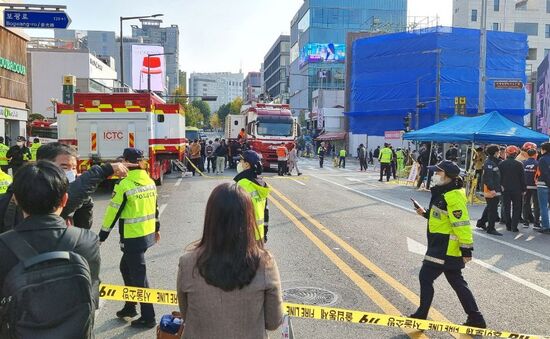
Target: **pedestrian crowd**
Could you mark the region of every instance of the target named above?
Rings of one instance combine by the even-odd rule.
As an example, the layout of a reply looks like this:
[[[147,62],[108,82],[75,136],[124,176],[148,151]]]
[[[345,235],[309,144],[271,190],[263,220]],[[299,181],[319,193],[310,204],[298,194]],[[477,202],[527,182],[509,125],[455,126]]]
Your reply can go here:
[[[445,154],[444,158],[456,164],[465,164],[472,174],[471,187],[486,200],[486,206],[481,217],[477,222],[477,226],[490,234],[498,236],[503,235],[495,229],[495,223],[500,223],[506,226],[506,230],[512,232],[518,232],[520,223],[526,230],[532,224],[534,230],[546,234],[550,234],[550,223],[548,213],[550,173],[550,143],[543,143],[539,148],[535,143],[525,142],[521,148],[513,145],[481,145],[468,149],[463,160],[458,145],[451,145]],[[434,173],[428,169],[443,158],[443,154],[430,144],[426,144],[421,147],[417,160],[420,168],[417,184],[418,189],[424,182],[424,188],[429,190],[433,183],[432,177]]]

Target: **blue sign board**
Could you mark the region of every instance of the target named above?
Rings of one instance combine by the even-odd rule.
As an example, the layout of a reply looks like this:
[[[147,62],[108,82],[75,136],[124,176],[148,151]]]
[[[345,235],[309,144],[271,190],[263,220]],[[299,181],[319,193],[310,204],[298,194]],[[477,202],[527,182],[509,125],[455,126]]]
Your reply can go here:
[[[4,27],[27,28],[56,28],[65,29],[70,25],[71,21],[67,13],[60,11],[40,11],[18,10],[10,10],[8,9],[4,11]]]

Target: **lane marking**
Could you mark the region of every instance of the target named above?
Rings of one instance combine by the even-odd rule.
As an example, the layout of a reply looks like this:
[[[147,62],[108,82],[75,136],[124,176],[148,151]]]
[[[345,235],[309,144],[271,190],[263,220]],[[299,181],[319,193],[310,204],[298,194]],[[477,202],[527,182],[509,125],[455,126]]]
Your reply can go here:
[[[347,180],[353,182],[362,182],[362,180],[354,178],[346,177]]]
[[[181,185],[183,179],[181,178],[179,178],[175,184],[176,187]]]
[[[323,181],[331,183],[335,185],[377,201],[384,203],[408,212],[412,213],[416,213],[414,210],[375,196],[355,189],[338,183],[315,175],[310,176]],[[475,235],[507,246],[532,255],[545,260],[550,261],[550,256],[528,249],[522,247],[490,236],[483,233],[478,232],[474,232]]]
[[[269,196],[269,200],[300,230],[305,234],[307,238],[315,244],[323,254],[327,257],[349,278],[381,309],[388,314],[401,314],[401,312],[383,296],[371,285],[357,273],[337,255],[323,242],[316,236],[286,208],[277,200],[271,196]],[[420,332],[409,329],[401,329],[412,338],[428,338],[426,335]]]
[[[315,219],[310,216],[271,185],[271,191],[286,203],[320,231],[334,241],[343,249],[351,255],[365,267],[379,277],[389,285],[400,293],[414,305],[418,307],[420,299],[417,295],[405,286],[368,259],[362,254]],[[436,321],[447,322],[451,322],[441,313],[431,306],[430,313],[430,317]],[[456,335],[452,334],[457,338],[464,338],[464,336]]]
[[[306,186],[306,184],[298,180],[294,179],[289,179],[301,185]]]
[[[162,214],[167,206],[167,203],[163,204],[162,204],[159,209],[159,216],[162,215]]]
[[[506,277],[518,283],[534,290],[541,293],[546,296],[550,297],[550,291],[542,287],[503,270],[492,265],[484,262],[475,258],[471,261],[489,270]],[[426,245],[425,245],[410,238],[407,239],[408,250],[413,253],[424,255],[427,249]]]

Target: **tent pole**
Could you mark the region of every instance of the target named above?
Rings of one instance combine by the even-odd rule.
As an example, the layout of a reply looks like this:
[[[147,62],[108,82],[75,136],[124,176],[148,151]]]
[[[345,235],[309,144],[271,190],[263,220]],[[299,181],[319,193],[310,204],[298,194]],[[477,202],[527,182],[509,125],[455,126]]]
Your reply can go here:
[[[429,156],[428,167],[431,166],[431,160],[433,152],[433,141],[431,141],[429,153]],[[426,172],[426,182],[425,187],[427,187],[429,183],[428,182],[428,178],[430,177],[429,172],[429,168]]]

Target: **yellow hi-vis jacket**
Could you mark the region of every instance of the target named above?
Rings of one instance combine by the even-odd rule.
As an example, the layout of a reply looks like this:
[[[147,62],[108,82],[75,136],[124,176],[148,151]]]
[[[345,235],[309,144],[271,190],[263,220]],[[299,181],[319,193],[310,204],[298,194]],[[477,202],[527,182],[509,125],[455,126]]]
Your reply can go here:
[[[443,191],[432,198],[430,209],[426,213],[425,217],[428,217],[428,247],[424,262],[441,266],[451,269],[458,269],[464,267],[463,257],[471,257],[473,249],[473,238],[469,215],[467,207],[467,199],[464,189],[454,188],[446,189],[442,186]],[[439,187],[434,188],[436,191]]]
[[[343,149],[339,151],[339,156],[342,157],[346,157],[347,153],[346,150]]]
[[[247,192],[251,195],[252,201],[254,207],[257,226],[255,234],[256,240],[260,240],[264,239],[265,233],[264,227],[265,223],[264,216],[265,218],[265,211],[267,202],[267,198],[270,192],[270,188],[261,186],[255,183],[248,179],[243,178],[236,183],[243,188]]]
[[[129,171],[128,176],[120,181],[114,188],[113,196],[105,214],[102,228],[99,235],[100,241],[105,241],[118,219],[119,221],[119,226],[121,249],[124,251],[143,251],[152,246],[155,242],[155,232],[159,232],[160,224],[158,220],[157,196],[156,185],[145,170],[138,169]]]
[[[6,193],[8,188],[11,184],[13,180],[12,181],[12,177],[8,174],[4,172],[0,169],[0,194],[2,194]]]
[[[9,149],[9,147],[3,143],[0,143],[0,166],[4,166],[8,165],[8,162],[7,153]]]
[[[388,147],[385,147],[380,150],[379,159],[380,163],[387,164],[391,163],[392,157],[393,159],[393,154],[392,150]]]
[[[30,148],[31,158],[30,160],[35,161],[36,161],[37,157],[37,153],[38,149],[43,145],[40,143],[33,143]]]

